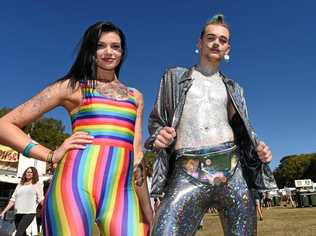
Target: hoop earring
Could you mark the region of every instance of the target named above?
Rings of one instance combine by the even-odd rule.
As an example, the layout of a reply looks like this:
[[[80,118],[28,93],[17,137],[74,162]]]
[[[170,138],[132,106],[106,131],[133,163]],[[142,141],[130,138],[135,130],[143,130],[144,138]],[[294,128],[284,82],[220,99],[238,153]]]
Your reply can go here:
[[[230,56],[227,54],[224,55],[224,60],[229,61],[230,60]]]

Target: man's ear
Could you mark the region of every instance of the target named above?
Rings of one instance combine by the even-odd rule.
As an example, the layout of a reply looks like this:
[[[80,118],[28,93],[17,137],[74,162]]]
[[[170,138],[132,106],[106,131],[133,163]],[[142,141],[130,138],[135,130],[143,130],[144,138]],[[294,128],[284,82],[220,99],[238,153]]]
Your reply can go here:
[[[229,44],[227,49],[225,53],[226,55],[230,55],[229,54],[231,50],[231,48],[230,44]]]

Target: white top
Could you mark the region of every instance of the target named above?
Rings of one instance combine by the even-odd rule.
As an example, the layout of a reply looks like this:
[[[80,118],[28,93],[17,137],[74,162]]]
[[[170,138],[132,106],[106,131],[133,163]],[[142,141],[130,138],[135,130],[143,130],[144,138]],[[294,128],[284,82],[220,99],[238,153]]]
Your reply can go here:
[[[36,213],[36,209],[39,202],[40,202],[44,199],[43,190],[43,184],[38,182],[38,183],[34,184],[30,184],[24,185],[18,184],[10,200],[14,202],[15,210],[16,208],[16,213],[21,214],[25,214]]]

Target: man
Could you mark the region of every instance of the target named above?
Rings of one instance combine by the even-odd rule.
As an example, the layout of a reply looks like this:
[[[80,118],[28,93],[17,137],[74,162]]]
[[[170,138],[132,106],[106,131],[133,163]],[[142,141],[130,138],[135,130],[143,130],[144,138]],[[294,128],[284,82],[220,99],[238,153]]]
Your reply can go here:
[[[205,212],[211,207],[215,207],[219,212],[225,235],[256,235],[256,210],[248,189],[252,188],[256,189],[274,187],[275,182],[270,170],[266,164],[272,160],[272,155],[267,145],[257,139],[256,135],[249,122],[245,101],[242,88],[235,82],[225,77],[219,70],[219,65],[223,57],[227,59],[230,49],[230,32],[223,15],[216,15],[203,27],[198,44],[200,55],[199,64],[189,69],[179,67],[168,70],[163,77],[157,99],[149,120],[149,131],[151,136],[146,142],[145,147],[157,151],[158,155],[154,168],[152,194],[160,204],[156,213],[152,231],[152,235],[194,235]]]

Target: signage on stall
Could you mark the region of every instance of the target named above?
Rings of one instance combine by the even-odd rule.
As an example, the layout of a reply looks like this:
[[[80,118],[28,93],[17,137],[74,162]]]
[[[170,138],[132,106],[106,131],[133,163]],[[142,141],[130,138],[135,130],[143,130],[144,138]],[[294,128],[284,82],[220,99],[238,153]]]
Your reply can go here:
[[[18,162],[19,158],[19,153],[16,151],[6,146],[2,145],[0,145],[0,161],[3,162]]]

